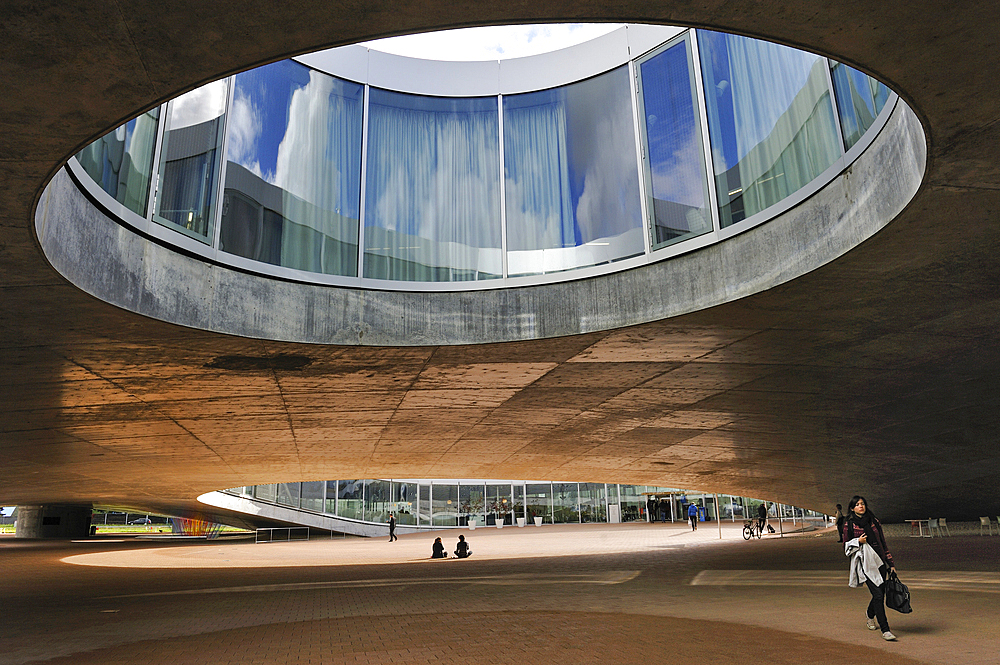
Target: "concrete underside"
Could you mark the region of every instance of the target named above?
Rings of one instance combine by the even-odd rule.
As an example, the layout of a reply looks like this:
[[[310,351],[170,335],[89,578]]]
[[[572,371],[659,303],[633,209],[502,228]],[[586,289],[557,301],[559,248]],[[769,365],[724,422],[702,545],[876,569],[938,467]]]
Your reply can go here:
[[[217,3],[6,3],[0,14],[0,77],[8,92],[0,101],[0,503],[99,503],[179,512],[196,510],[195,496],[213,489],[265,482],[368,477],[497,477],[645,483],[751,495],[823,510],[859,491],[884,518],[943,516],[953,519],[999,513],[1000,309],[997,212],[1000,207],[1000,91],[994,83],[1000,18],[987,4],[802,2],[604,3],[584,0],[572,3],[367,2]],[[296,344],[227,336],[164,323],[106,304],[73,287],[49,265],[34,234],[34,211],[44,186],[71,154],[102,133],[148,107],[218,76],[293,54],[385,35],[459,25],[585,19],[709,26],[800,46],[853,64],[888,82],[914,110],[927,136],[927,175],[909,206],[886,228],[838,260],[770,290],[706,310],[622,329],[541,340],[463,346],[361,347]]]

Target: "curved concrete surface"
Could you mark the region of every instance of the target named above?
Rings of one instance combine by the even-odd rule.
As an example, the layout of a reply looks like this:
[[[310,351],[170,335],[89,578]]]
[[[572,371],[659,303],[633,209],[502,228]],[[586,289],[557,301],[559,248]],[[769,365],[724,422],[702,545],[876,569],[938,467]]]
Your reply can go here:
[[[787,212],[737,236],[678,257],[600,277],[538,286],[467,292],[402,292],[300,284],[241,272],[180,253],[131,232],[96,208],[65,174],[58,175],[46,189],[36,213],[36,230],[47,259],[60,273],[84,291],[127,310],[180,325],[255,338],[308,343],[385,346],[421,346],[437,344],[475,344],[536,339],[602,331],[667,318],[728,302],[794,279],[846,253],[894,219],[917,191],[925,166],[924,138],[915,115],[900,103],[868,151],[821,190]]]
[[[89,3],[6,3],[0,28],[0,74],[10,90],[0,103],[0,245],[3,410],[0,431],[5,467],[0,493],[4,502],[33,504],[89,502],[194,511],[193,497],[212,489],[265,482],[358,477],[526,477],[655,484],[754,495],[827,511],[859,490],[887,520],[939,515],[952,519],[998,513],[1000,366],[996,249],[1000,240],[999,89],[991,82],[1000,57],[994,41],[1000,19],[989,5],[942,6],[929,2],[887,3],[707,2],[696,6],[628,0],[613,5],[587,0],[572,5],[404,1],[335,6],[308,1],[268,5],[124,2],[96,8]],[[584,18],[716,27],[810,49],[859,67],[888,82],[917,114],[927,138],[927,168],[920,190],[894,221],[859,246],[816,270],[733,303],[619,330],[541,340],[461,347],[353,348],[256,341],[173,326],[110,306],[70,285],[46,262],[33,231],[36,202],[65,159],[91,140],[142,110],[220,75],[316,48],[433,27]]]

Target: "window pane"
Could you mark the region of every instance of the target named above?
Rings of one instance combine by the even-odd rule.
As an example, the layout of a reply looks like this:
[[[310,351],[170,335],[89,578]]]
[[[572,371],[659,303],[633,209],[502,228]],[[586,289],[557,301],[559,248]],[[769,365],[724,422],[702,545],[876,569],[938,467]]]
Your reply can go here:
[[[525,518],[525,489],[524,485],[515,484],[513,488],[513,500],[514,518]]]
[[[831,72],[842,129],[847,150],[854,145],[874,122],[877,113],[868,75],[838,62],[833,62]]]
[[[365,480],[364,501],[365,505],[364,520],[370,522],[383,523],[388,521],[391,498],[390,491],[390,482],[381,480]]]
[[[588,80],[550,90],[507,96],[503,98],[508,266],[510,275],[540,274],[605,263],[643,253],[644,248],[632,108],[627,65]]]
[[[369,96],[369,117],[366,192],[364,276],[379,279],[442,282],[497,278],[502,275],[499,168],[499,130],[496,98],[438,98],[397,93],[371,88]]]
[[[501,485],[489,485],[486,487],[487,509],[486,525],[501,523],[505,525],[513,525],[513,511],[511,491],[510,483]]]
[[[548,482],[544,484],[529,484],[525,485],[526,491],[527,521],[532,524],[535,517],[543,517],[543,523],[551,524],[552,520],[551,497],[552,487]]]
[[[271,264],[320,273],[353,276],[357,274],[363,86],[323,74],[288,60],[240,73],[234,77],[234,96],[228,124],[227,166],[219,249],[244,257]]]
[[[621,497],[621,518],[623,522],[646,520],[645,516],[647,508],[646,503],[647,499],[641,494],[644,490],[644,487],[631,485],[619,485]]]
[[[430,486],[422,484],[418,486],[419,499],[418,497],[418,525],[427,525],[431,524],[431,515],[430,511],[431,507],[430,498]]]
[[[869,77],[869,82],[871,87],[875,105],[876,113],[880,113],[888,99],[890,91],[886,85],[875,79]]]
[[[295,508],[299,508],[299,491],[300,493],[299,483],[279,483],[277,486],[277,503]]]
[[[417,514],[417,487],[416,483],[407,483],[393,482],[391,490],[392,494],[390,509],[395,513],[398,524],[415,525]]]
[[[228,79],[205,85],[173,100],[168,104],[160,159],[157,203],[153,220],[207,243],[212,243],[220,157],[228,89]]]
[[[455,485],[434,485],[431,487],[432,493],[432,524],[435,526],[457,526],[459,509],[458,502],[458,487]]]
[[[159,108],[152,110],[125,124],[83,149],[77,156],[79,162],[94,181],[107,193],[126,207],[141,216],[145,217],[152,170]]]
[[[787,47],[735,35],[698,30],[697,34],[702,62],[710,135],[722,227],[729,226],[769,207],[803,187],[834,163],[843,152],[838,142],[823,58]]]
[[[639,69],[641,85],[642,122],[647,158],[643,161],[646,172],[647,195],[653,222],[652,244],[654,248],[711,231],[712,227],[701,130],[695,106],[694,78],[688,42],[684,40],[641,63]]]
[[[303,482],[301,485],[301,492],[300,507],[304,509],[319,512],[323,511],[325,481],[316,481],[314,482]]]
[[[596,522],[600,523],[607,522],[607,501],[605,493],[605,487],[603,483],[580,483],[580,515],[581,521],[585,523]]]
[[[338,480],[337,503],[337,512],[338,516],[352,519],[361,520],[363,515],[363,480]]]
[[[265,501],[274,502],[276,497],[275,488],[275,484],[268,484],[264,485],[256,485],[255,498]]]
[[[486,525],[485,511],[484,484],[469,485],[463,484],[459,486],[459,506],[460,508],[458,522],[459,526],[464,526],[468,525],[470,519],[476,519],[478,526]]]
[[[336,515],[337,480],[326,481],[326,499],[325,512],[332,515]]]
[[[580,515],[578,503],[578,487],[577,483],[553,483],[552,487],[553,495],[553,519],[554,523],[580,523]]]

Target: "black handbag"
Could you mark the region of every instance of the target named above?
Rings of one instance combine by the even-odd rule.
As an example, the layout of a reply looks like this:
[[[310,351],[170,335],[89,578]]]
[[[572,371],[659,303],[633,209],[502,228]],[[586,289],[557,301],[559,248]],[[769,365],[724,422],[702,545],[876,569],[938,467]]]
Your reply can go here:
[[[910,605],[910,594],[907,586],[901,582],[895,572],[890,571],[886,585],[885,598],[886,606],[894,610],[904,614],[911,613],[912,609]]]

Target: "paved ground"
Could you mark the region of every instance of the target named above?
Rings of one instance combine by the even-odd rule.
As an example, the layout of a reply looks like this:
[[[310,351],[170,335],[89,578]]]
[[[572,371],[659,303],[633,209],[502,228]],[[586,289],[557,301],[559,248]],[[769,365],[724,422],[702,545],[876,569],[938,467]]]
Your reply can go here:
[[[357,539],[257,545],[241,542],[166,544],[135,541],[71,543],[0,540],[0,665],[45,661],[53,663],[450,663],[811,663],[1000,663],[1000,538],[969,536],[933,540],[899,537],[889,540],[903,576],[913,590],[913,615],[889,614],[898,643],[887,643],[863,626],[867,592],[846,588],[846,562],[832,532],[744,542],[730,524],[720,542],[717,528],[706,526],[692,534],[685,526],[636,524],[481,529],[466,533],[476,554],[470,560],[428,560],[432,535],[403,536],[397,543]],[[450,546],[458,534],[442,534]]]

